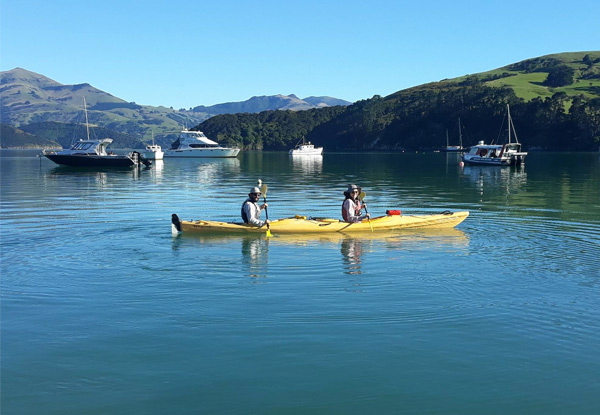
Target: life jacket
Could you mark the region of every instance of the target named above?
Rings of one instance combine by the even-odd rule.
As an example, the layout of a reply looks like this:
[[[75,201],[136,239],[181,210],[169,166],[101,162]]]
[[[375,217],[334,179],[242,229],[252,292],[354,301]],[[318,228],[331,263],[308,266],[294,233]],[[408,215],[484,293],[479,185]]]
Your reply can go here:
[[[241,207],[241,216],[245,224],[249,223],[249,219],[244,209],[244,207],[248,201],[246,201],[248,200],[244,201]]]
[[[355,216],[360,216],[360,212],[362,209],[361,203],[360,200],[355,200],[357,201],[354,201],[356,207],[355,212]],[[351,198],[346,198],[342,204],[342,209],[341,207],[342,212],[342,216],[345,222],[348,222],[349,220],[348,216],[347,218],[347,213],[345,209],[344,208],[344,204],[346,200],[350,199]]]
[[[246,204],[247,203],[255,204],[255,205],[257,204],[249,200],[245,200],[247,201],[244,201],[241,207],[241,216],[245,224],[246,223],[250,223],[249,220],[249,219],[244,209],[244,207]],[[258,206],[256,206],[257,208],[258,210]]]

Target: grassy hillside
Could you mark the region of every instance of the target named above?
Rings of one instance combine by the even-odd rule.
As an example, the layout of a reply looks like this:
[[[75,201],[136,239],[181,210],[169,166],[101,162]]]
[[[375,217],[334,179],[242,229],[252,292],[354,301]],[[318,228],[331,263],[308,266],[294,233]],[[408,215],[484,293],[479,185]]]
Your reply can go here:
[[[447,81],[458,83],[464,82],[473,77],[491,87],[507,87],[512,89],[518,97],[526,101],[530,101],[535,98],[543,98],[550,97],[556,93],[563,92],[572,97],[582,95],[588,98],[600,98],[600,51],[594,52],[576,52],[548,55],[543,57],[531,59],[490,71],[458,78]],[[568,85],[557,87],[551,87],[544,84],[550,70],[558,65],[564,65],[573,69],[574,73],[573,82]],[[592,65],[588,65],[583,61],[587,54]]]
[[[545,56],[516,63],[496,70],[428,84],[400,91],[385,97],[376,96],[371,99],[359,101],[334,113],[322,114],[319,123],[311,124],[309,119],[300,120],[290,116],[280,116],[276,121],[264,123],[258,115],[223,119],[216,117],[199,125],[199,129],[208,129],[222,140],[248,146],[248,142],[240,132],[249,131],[253,137],[284,137],[280,140],[261,140],[264,149],[278,149],[293,146],[296,137],[303,135],[312,142],[329,150],[355,151],[360,150],[419,150],[440,148],[446,143],[446,130],[451,130],[460,116],[464,127],[464,145],[471,146],[482,140],[500,142],[507,103],[511,108],[511,112],[521,140],[526,148],[561,150],[596,150],[600,144],[600,52],[580,52]]]

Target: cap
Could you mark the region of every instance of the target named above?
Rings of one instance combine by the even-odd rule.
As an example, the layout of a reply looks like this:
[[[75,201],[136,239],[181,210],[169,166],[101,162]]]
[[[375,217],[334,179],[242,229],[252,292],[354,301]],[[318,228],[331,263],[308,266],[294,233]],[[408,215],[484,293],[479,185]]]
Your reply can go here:
[[[261,194],[261,190],[257,187],[253,187],[250,191],[249,195],[250,194]]]

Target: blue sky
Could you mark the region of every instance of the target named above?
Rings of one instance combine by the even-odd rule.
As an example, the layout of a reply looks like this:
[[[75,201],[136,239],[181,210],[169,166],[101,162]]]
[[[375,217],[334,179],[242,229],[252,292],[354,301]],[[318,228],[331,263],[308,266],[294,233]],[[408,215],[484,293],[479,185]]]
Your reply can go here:
[[[529,58],[560,52],[600,50],[600,2],[593,0],[567,2],[555,0],[453,1],[322,0],[316,1],[149,0],[143,1],[0,0],[0,69],[4,71],[18,67],[42,74],[63,84],[89,83],[120,98],[140,104],[172,106],[176,109],[244,100],[256,95],[295,94],[300,97],[327,95],[352,101],[388,94],[424,83],[490,70]]]

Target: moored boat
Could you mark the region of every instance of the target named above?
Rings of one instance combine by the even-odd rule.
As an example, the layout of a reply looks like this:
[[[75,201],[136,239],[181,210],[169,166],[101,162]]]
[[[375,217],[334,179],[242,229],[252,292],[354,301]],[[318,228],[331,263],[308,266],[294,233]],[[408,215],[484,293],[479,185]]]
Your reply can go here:
[[[163,160],[164,154],[160,145],[156,145],[152,144],[153,145],[148,145],[146,146],[146,150],[143,154],[146,159],[153,160]]]
[[[164,153],[160,145],[155,144],[154,139],[154,135],[152,131],[152,144],[148,144],[146,147],[146,151],[143,154],[146,159],[153,160],[163,160]]]
[[[46,149],[42,151],[42,155],[59,165],[75,167],[102,168],[124,168],[143,165],[150,166],[151,162],[137,151],[133,151],[125,155],[118,155],[106,152],[106,148],[113,140],[108,138],[97,140],[81,140],[76,142],[68,149],[58,151]]]
[[[390,214],[355,223],[344,222],[337,219],[317,218],[309,218],[305,216],[298,216],[270,221],[270,230],[273,235],[280,234],[336,233],[346,233],[363,232],[384,231],[404,229],[431,228],[433,229],[452,228],[464,221],[469,215],[468,211],[454,212],[446,211],[440,214],[422,215],[406,215]],[[177,215],[173,213],[172,218],[173,227],[179,232],[252,234],[256,233],[265,234],[266,227],[258,227],[243,223],[225,222],[202,220],[181,221]]]
[[[107,146],[113,142],[112,138],[96,139],[91,139],[85,99],[84,97],[84,108],[87,139],[74,142],[69,149],[58,150],[50,149],[44,149],[41,154],[57,164],[74,167],[103,168],[123,168],[142,165],[148,166],[152,163],[136,150],[125,155],[117,155],[106,151]]]
[[[508,142],[502,145],[498,144],[486,144],[482,141],[470,148],[469,152],[463,155],[463,161],[468,164],[479,165],[491,165],[500,166],[519,165],[524,164],[524,160],[527,152],[521,152],[521,145],[518,140],[512,119],[510,113],[509,105],[507,103],[508,129]]]
[[[450,145],[449,143],[448,130],[446,130],[446,147],[442,149],[445,152],[463,152],[464,148],[462,142],[462,130],[460,118],[458,118],[459,141],[459,145]]]
[[[206,137],[202,131],[192,131],[184,129],[180,134],[177,140],[172,144],[171,148],[165,151],[164,157],[202,158],[207,157],[211,158],[236,157],[241,149],[234,148],[222,147],[216,142]]]
[[[298,143],[295,148],[290,150],[289,154],[294,156],[299,155],[323,155],[323,147],[316,147],[310,142],[305,142],[304,136],[302,139],[302,144]]]

